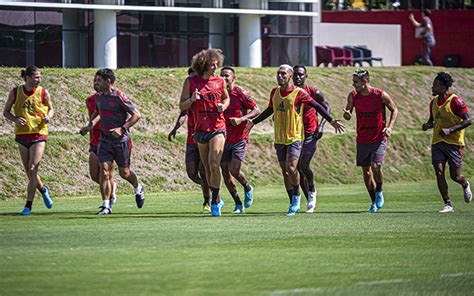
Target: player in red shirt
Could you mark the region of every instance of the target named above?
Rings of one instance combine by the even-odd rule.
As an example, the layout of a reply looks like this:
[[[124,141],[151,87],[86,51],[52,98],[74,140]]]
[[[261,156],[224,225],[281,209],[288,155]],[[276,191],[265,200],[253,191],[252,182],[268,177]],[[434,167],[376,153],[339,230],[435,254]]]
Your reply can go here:
[[[203,213],[211,213],[210,202],[210,189],[206,178],[204,166],[203,166],[199,155],[198,144],[195,142],[193,137],[195,124],[193,114],[193,108],[191,107],[186,111],[182,111],[178,117],[175,125],[167,137],[170,142],[175,136],[177,131],[184,123],[187,118],[187,136],[185,158],[186,171],[189,178],[195,183],[201,186],[204,201],[203,202]],[[196,74],[190,67],[188,70],[188,78]]]
[[[225,132],[226,126],[223,112],[226,110],[229,104],[229,98],[226,87],[225,82],[221,77],[215,76],[215,71],[222,65],[224,57],[221,50],[210,48],[201,51],[193,56],[191,68],[195,70],[197,75],[185,80],[180,99],[180,110],[185,111],[192,107],[195,126],[194,140],[198,143],[198,147],[201,160],[205,168],[209,186],[211,190],[212,199],[211,202],[211,214],[214,216],[220,216],[223,203],[220,198],[219,193],[221,178],[220,164],[225,141]]]
[[[317,190],[314,181],[314,174],[310,166],[313,157],[316,151],[318,140],[322,137],[324,125],[327,121],[323,116],[319,124],[316,110],[306,104],[303,109],[303,115],[304,137],[300,159],[298,164],[298,168],[300,175],[300,185],[307,199],[307,213],[313,213],[316,207]],[[295,85],[302,88],[315,100],[326,109],[329,114],[331,109],[322,92],[314,87],[304,84],[308,76],[306,68],[302,65],[297,65],[293,67],[294,73],[293,80]]]
[[[227,85],[227,89],[230,99],[229,107],[225,110],[224,115],[226,122],[227,137],[225,143],[224,150],[221,162],[222,173],[225,184],[235,203],[234,209],[232,213],[238,214],[244,212],[244,207],[249,208],[253,201],[253,188],[249,183],[245,175],[241,170],[242,163],[244,159],[249,139],[248,133],[245,129],[247,120],[259,115],[260,111],[256,103],[251,99],[250,95],[241,88],[234,85],[235,77],[235,71],[232,67],[226,66],[221,69],[221,77],[223,77]],[[244,188],[244,206],[237,192],[235,178]]]
[[[89,159],[89,170],[90,178],[95,182],[100,185],[99,176],[100,178],[100,166],[99,159],[97,154],[100,137],[100,131],[99,126],[100,122],[100,118],[98,115],[92,122],[92,129],[88,125],[81,128],[79,132],[83,136],[90,132]],[[96,110],[96,106],[97,89],[95,89],[96,93],[89,96],[86,100],[86,106],[88,110],[88,116],[90,117]],[[113,186],[111,195],[110,200],[111,205],[116,204],[116,195],[117,183],[113,181]],[[113,171],[110,173],[113,174]]]
[[[362,166],[364,181],[372,202],[369,212],[377,212],[384,204],[384,198],[382,189],[383,181],[383,177],[382,166],[384,159],[387,143],[387,139],[392,134],[392,130],[398,115],[398,110],[388,93],[380,89],[375,88],[369,85],[369,72],[363,69],[359,69],[354,72],[352,81],[355,90],[348,94],[346,107],[343,111],[343,115],[346,120],[350,120],[353,109],[355,108],[357,121],[356,122],[356,131],[357,153],[356,160],[357,166]],[[385,112],[385,108],[388,108],[391,114],[388,124],[386,124]]]

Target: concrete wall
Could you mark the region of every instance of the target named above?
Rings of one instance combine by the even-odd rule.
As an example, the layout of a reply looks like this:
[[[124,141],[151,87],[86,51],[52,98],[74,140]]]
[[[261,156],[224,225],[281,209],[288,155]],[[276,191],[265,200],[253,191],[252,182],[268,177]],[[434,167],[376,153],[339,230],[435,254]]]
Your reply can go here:
[[[319,45],[341,46],[346,45],[367,45],[372,51],[372,56],[377,57],[383,57],[383,66],[401,66],[402,57],[401,54],[401,25],[384,25],[362,24],[317,23],[313,22],[313,55],[315,60],[314,46]],[[381,64],[375,61],[373,66],[378,66]]]

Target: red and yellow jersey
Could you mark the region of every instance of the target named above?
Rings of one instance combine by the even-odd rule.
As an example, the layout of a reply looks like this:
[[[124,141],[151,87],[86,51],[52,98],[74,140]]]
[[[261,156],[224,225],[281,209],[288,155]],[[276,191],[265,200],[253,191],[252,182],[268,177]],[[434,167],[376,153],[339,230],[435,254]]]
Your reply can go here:
[[[49,109],[45,102],[45,91],[47,90],[40,86],[39,86],[29,93],[23,86],[18,86],[14,91],[15,101],[13,105],[13,112],[16,117],[21,117],[26,120],[26,124],[23,126],[16,124],[15,127],[15,134],[20,135],[35,134],[44,135],[48,135],[48,128],[43,119],[48,113]]]
[[[283,90],[279,87],[274,88],[271,94],[271,98],[268,106],[274,110],[274,129],[275,143],[278,144],[288,145],[298,141],[302,141],[304,137],[303,122],[302,114],[303,112],[302,104],[308,104],[312,99],[304,90],[298,87],[292,86],[287,90]]]
[[[450,144],[461,146],[465,146],[464,137],[465,130],[463,129],[450,134],[445,136],[442,136],[439,134],[441,129],[445,128],[449,128],[462,122],[463,120],[453,109],[452,101],[455,100],[461,101],[463,105],[464,103],[462,100],[454,94],[448,94],[448,98],[435,99],[431,104],[431,110],[434,121],[434,126],[433,133],[432,144],[443,142]],[[442,102],[440,106],[438,101]]]
[[[196,76],[189,77],[190,95],[194,93],[197,88],[201,95],[201,100],[197,100],[192,104],[195,123],[194,131],[212,132],[218,130],[225,130],[226,128],[225,120],[223,112],[218,112],[217,104],[221,103],[221,99],[224,89],[224,81],[221,77],[211,76],[207,81],[200,76],[196,75]]]

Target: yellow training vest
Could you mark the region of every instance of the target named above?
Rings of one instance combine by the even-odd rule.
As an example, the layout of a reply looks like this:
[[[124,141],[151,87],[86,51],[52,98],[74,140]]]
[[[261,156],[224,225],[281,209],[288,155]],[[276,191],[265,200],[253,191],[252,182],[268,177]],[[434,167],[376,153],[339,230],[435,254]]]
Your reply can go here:
[[[26,120],[26,124],[23,126],[16,124],[15,127],[15,134],[35,134],[48,135],[48,130],[47,125],[42,119],[47,115],[48,111],[48,106],[42,103],[42,96],[43,88],[40,86],[37,87],[35,91],[31,96],[27,96],[24,91],[22,86],[18,86],[17,89],[15,101],[13,107],[13,111],[15,116],[24,118]]]
[[[458,131],[450,134],[446,136],[441,136],[439,133],[442,128],[449,128],[462,122],[463,119],[454,114],[451,108],[451,102],[453,98],[458,97],[453,93],[446,101],[442,106],[438,106],[437,99],[434,99],[432,106],[432,113],[434,121],[434,125],[433,134],[432,144],[443,142],[450,144],[461,146],[465,146],[464,139],[464,129]]]
[[[281,97],[280,90],[278,86],[272,98],[274,114],[274,129],[275,143],[287,145],[303,140],[303,121],[302,117],[303,109],[303,105],[299,106],[301,111],[297,112],[294,102],[298,94],[302,89],[298,87],[293,90],[287,97]]]

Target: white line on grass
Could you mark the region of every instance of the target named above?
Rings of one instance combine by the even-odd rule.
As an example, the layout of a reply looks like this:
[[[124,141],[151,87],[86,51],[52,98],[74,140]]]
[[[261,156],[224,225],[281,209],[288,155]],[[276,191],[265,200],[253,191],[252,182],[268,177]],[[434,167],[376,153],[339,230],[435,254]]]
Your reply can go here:
[[[367,282],[358,282],[357,285],[380,285],[389,284],[402,283],[409,282],[412,280],[404,279],[391,279],[389,280],[369,281]]]

